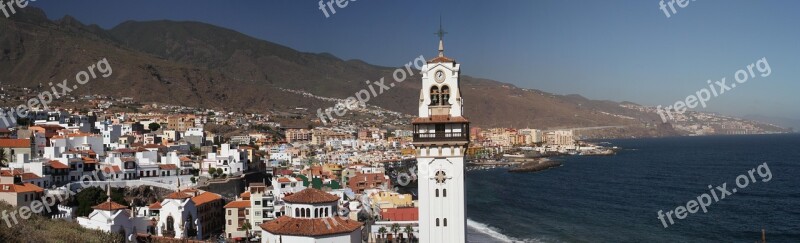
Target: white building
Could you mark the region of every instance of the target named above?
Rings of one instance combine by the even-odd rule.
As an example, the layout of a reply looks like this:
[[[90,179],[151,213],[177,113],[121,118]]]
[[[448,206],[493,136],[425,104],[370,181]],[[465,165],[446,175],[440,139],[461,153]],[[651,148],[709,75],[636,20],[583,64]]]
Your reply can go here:
[[[286,215],[260,225],[263,243],[295,242],[300,243],[341,243],[345,242],[356,243],[361,243],[361,231],[362,223],[343,217],[337,217],[339,197],[327,193],[318,189],[309,188],[283,198],[286,204]]]
[[[420,242],[466,242],[465,178],[464,174],[465,152],[469,142],[469,122],[462,115],[462,105],[463,101],[459,88],[460,65],[452,59],[445,57],[440,31],[439,56],[429,61],[422,67],[422,89],[420,93],[419,116],[412,122],[414,129],[413,142],[416,152],[419,170],[427,173],[419,175],[418,185],[419,195],[419,214]]]
[[[111,201],[110,188],[107,188],[107,201],[93,207],[94,210],[86,217],[78,217],[77,219],[79,224],[85,228],[105,231],[107,232],[118,233],[128,239],[132,239],[131,236],[136,234],[138,229],[143,233],[146,228],[141,228],[135,229],[134,225],[136,221],[128,207]]]
[[[203,160],[201,170],[203,175],[209,176],[208,171],[211,168],[222,169],[225,174],[236,175],[245,172],[247,165],[247,152],[242,150],[234,149],[230,148],[230,144],[222,144],[219,153],[208,153],[207,158]]]

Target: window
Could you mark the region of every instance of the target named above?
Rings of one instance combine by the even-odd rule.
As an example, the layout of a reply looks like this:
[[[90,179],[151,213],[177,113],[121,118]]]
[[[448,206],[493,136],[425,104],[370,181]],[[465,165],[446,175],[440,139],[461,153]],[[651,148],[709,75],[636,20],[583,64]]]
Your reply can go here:
[[[260,211],[256,211],[255,214],[255,216],[261,216],[261,212]]]
[[[442,87],[441,94],[441,105],[449,105],[449,87],[446,85]]]
[[[436,225],[437,227],[441,225],[440,224],[439,218],[436,218]]]
[[[443,226],[445,226],[446,228],[447,224],[447,218],[444,218],[443,222]]]
[[[439,197],[439,190],[437,189],[435,189],[435,197]]]
[[[440,105],[439,94],[440,96],[439,88],[436,86],[432,86],[430,92],[430,97],[431,101],[430,105]]]
[[[232,215],[232,210],[229,209],[228,211],[228,215]]]
[[[443,197],[446,197],[447,196],[446,189],[443,189]]]
[[[231,220],[228,220],[228,225],[232,225],[232,224]]]
[[[261,205],[261,201],[255,201],[255,205]]]

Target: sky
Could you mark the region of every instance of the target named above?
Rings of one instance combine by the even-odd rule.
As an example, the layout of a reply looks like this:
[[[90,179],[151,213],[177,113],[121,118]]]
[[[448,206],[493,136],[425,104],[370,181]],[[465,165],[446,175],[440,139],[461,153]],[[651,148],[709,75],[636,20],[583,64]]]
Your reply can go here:
[[[676,12],[667,17],[659,5],[660,0],[540,0],[536,1],[508,0],[477,1],[469,0],[367,0],[347,1],[347,7],[339,8],[334,2],[335,14],[329,8],[327,18],[319,6],[320,2],[311,0],[225,1],[187,0],[161,1],[147,0],[125,1],[77,0],[73,1],[39,0],[30,4],[43,9],[50,19],[57,19],[69,14],[86,24],[95,24],[108,29],[128,20],[162,20],[199,21],[235,30],[251,36],[284,45],[303,52],[330,53],[345,60],[360,59],[372,64],[395,67],[408,62],[420,55],[434,57],[439,39],[433,34],[438,30],[440,15],[445,29],[445,54],[461,63],[463,74],[510,83],[522,88],[531,88],[559,94],[578,94],[593,99],[634,102],[644,105],[671,105],[708,86],[708,80],[718,81],[724,78],[731,84],[737,71],[765,57],[772,72],[766,77],[757,76],[706,102],[708,108],[695,110],[716,112],[736,116],[755,115],[800,119],[800,96],[794,94],[800,87],[796,80],[800,75],[800,32],[798,32],[800,1],[786,0],[691,0],[683,9],[675,4]]]

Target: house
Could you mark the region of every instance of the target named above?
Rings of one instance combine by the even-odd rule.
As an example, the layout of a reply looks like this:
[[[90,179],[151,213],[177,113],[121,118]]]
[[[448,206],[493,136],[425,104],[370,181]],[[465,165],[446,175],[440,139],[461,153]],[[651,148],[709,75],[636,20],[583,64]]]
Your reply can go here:
[[[358,173],[348,179],[348,187],[352,189],[355,193],[359,194],[363,193],[366,189],[384,189],[391,188],[391,181],[387,176],[382,173]]]
[[[0,201],[4,201],[15,207],[30,206],[32,202],[40,200],[44,194],[44,190],[40,187],[33,184],[24,182],[21,175],[10,176],[2,175],[0,178]]]
[[[231,148],[229,144],[223,144],[219,150],[219,153],[208,153],[207,158],[202,161],[202,166],[201,171],[203,175],[209,175],[207,171],[211,168],[222,169],[224,174],[237,175],[244,173],[247,167],[247,152],[240,150]]]
[[[136,233],[134,227],[134,223],[132,219],[132,212],[128,208],[128,207],[112,201],[110,195],[110,189],[108,189],[109,192],[107,201],[92,207],[94,210],[86,217],[78,217],[77,219],[79,224],[83,227],[89,229],[101,230],[103,231],[117,233],[126,237]]]
[[[7,157],[5,159],[9,162],[14,163],[17,159],[18,155],[27,155],[29,158],[31,154],[31,147],[32,147],[30,139],[0,139],[0,149],[4,150]]]

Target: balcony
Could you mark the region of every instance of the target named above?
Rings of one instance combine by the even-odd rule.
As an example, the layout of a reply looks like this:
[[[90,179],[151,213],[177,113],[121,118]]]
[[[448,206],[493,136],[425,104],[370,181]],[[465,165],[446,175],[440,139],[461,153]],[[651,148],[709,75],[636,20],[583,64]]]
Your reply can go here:
[[[429,120],[423,118],[420,120],[414,121],[413,128],[413,142],[446,142],[450,141],[465,142],[469,142],[469,124],[465,119],[458,117],[460,119],[452,118],[453,119],[447,118],[433,117]]]
[[[431,133],[413,133],[413,142],[428,142],[449,141],[462,141],[466,142],[469,141],[469,132],[437,132]]]

